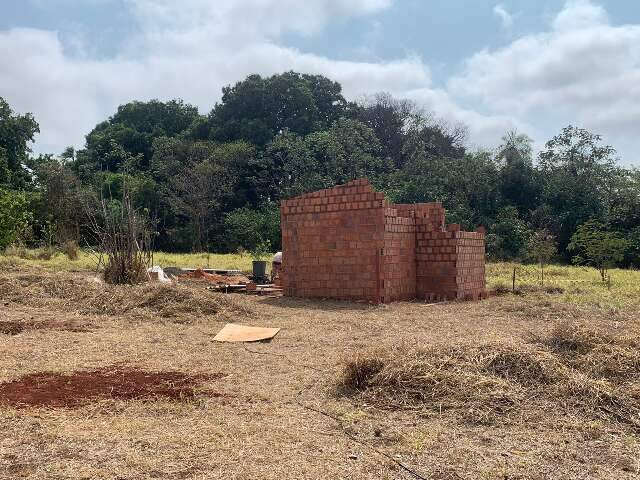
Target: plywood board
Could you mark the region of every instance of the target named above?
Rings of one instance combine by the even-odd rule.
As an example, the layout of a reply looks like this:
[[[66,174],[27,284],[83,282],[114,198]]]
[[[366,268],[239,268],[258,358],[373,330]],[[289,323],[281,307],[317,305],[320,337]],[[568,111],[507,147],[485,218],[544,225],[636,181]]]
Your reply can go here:
[[[280,328],[271,328],[247,326],[236,324],[226,324],[218,333],[214,338],[215,341],[224,342],[251,342],[268,340],[273,338],[280,330]]]

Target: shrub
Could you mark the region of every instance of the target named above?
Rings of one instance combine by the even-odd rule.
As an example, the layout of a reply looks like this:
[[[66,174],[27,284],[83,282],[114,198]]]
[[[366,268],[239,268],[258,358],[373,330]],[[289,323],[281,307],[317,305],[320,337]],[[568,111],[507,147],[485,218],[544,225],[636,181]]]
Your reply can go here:
[[[102,219],[93,219],[93,229],[99,243],[100,253],[107,257],[104,273],[105,282],[113,284],[135,284],[148,280],[147,268],[150,266],[152,248],[151,241],[152,229],[148,218],[132,206],[130,198],[126,195],[122,201],[115,201],[107,202],[103,200],[101,206]]]
[[[78,243],[74,240],[69,240],[63,243],[62,248],[63,253],[67,256],[69,260],[74,261],[79,258],[79,248]]]
[[[603,282],[607,279],[606,274],[608,269],[615,266],[623,260],[625,250],[627,247],[627,241],[617,232],[606,231],[604,225],[594,221],[588,221],[578,227],[571,239],[568,250],[576,253],[572,260],[575,264],[584,264],[592,266],[598,269]]]
[[[252,209],[245,207],[234,210],[226,214],[224,219],[225,231],[229,244],[229,249],[234,251],[241,247],[247,250],[254,250],[258,244],[264,241],[269,241],[274,248],[278,249],[280,244],[280,217],[279,210],[276,205],[266,205],[258,209]]]
[[[30,201],[26,193],[6,190],[0,190],[0,249],[3,249],[19,240],[24,234],[28,228],[33,218],[32,212],[30,210]]]

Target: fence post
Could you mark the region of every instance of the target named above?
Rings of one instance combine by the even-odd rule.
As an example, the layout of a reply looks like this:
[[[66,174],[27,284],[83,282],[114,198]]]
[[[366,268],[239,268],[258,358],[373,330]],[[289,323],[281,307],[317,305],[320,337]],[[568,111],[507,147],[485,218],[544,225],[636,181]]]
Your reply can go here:
[[[512,292],[515,292],[516,273],[516,268],[515,265],[513,269],[512,282]]]

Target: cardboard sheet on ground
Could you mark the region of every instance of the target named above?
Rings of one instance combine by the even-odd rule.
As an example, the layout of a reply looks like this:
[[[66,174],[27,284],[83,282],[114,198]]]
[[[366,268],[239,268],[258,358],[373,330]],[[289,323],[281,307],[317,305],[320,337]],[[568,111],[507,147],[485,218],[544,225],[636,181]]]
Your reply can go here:
[[[280,330],[280,328],[270,328],[246,326],[237,324],[226,324],[217,334],[214,338],[215,341],[222,342],[252,342],[269,340],[275,337]]]

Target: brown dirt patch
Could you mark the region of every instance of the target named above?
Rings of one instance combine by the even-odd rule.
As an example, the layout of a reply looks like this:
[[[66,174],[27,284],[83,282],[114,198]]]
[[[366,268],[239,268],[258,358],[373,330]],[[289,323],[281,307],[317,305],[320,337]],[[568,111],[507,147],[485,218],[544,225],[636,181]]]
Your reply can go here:
[[[57,321],[47,320],[49,321],[30,322],[8,321],[0,321],[0,334],[11,335],[16,335],[25,331],[38,330],[45,330],[66,331],[79,333],[82,332],[88,332],[92,330],[85,325],[81,325],[72,321]]]
[[[16,380],[0,384],[0,404],[21,408],[30,407],[49,407],[56,408],[75,407],[102,399],[136,400],[156,398],[160,397],[178,401],[193,399],[199,386],[205,381],[223,376],[222,374],[208,375],[191,375],[179,372],[151,372],[114,366],[92,371],[76,372],[67,375],[53,372],[43,372],[24,376]],[[209,396],[220,396],[222,395],[208,392]]]
[[[20,333],[24,330],[24,326],[22,323],[13,321],[0,321],[0,334],[11,335],[16,335]]]

